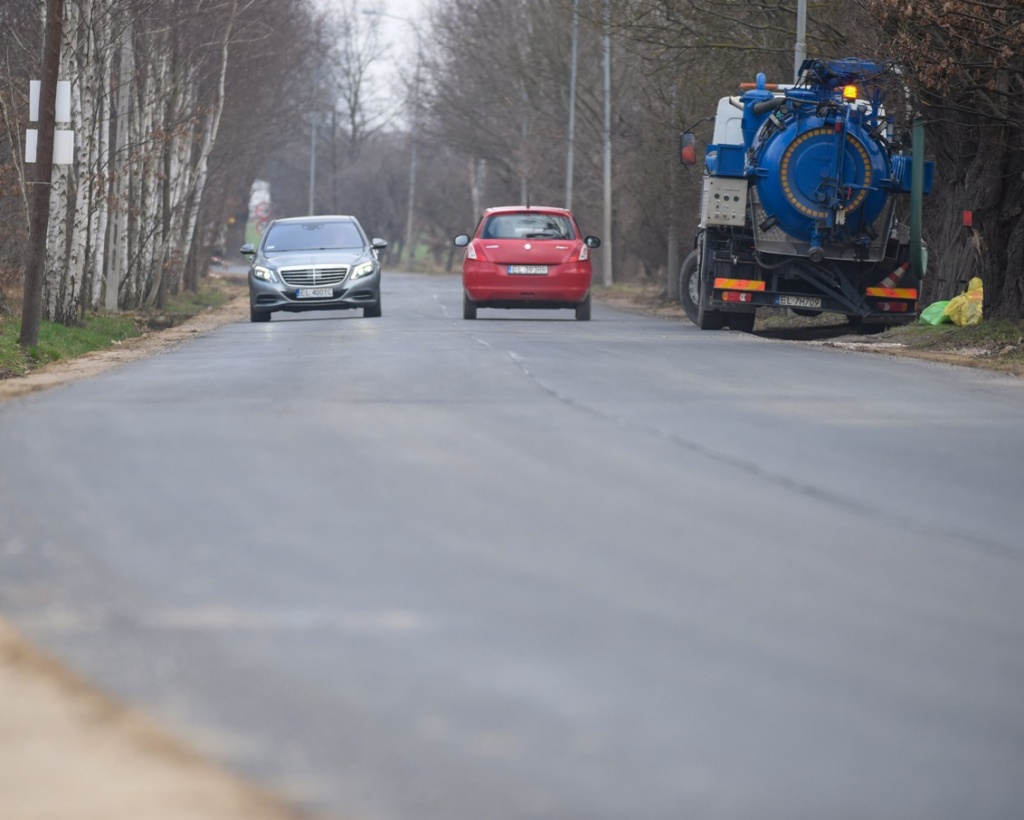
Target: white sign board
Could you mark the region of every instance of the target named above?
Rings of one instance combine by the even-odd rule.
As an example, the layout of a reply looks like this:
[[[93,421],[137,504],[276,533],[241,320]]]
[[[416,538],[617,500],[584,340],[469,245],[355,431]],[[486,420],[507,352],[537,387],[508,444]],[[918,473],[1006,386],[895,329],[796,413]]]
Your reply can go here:
[[[70,81],[58,81],[57,85],[55,111],[55,122],[66,123],[71,122],[71,85]]]
[[[74,134],[73,130],[56,129],[54,133],[54,141],[53,160],[54,164],[73,164]],[[58,81],[55,108],[55,122],[66,123],[71,122],[71,81]],[[29,120],[36,123],[39,119],[41,81],[31,79],[29,97]],[[25,143],[25,163],[33,163],[37,161],[38,129],[27,129]]]
[[[29,122],[37,122],[39,118],[39,108],[41,81],[37,80],[30,80],[29,108]]]
[[[54,135],[54,144],[53,163],[59,165],[68,165],[73,163],[74,149],[74,131],[70,130],[55,130]]]
[[[58,81],[57,86],[55,106],[55,122],[71,122],[71,81]],[[41,80],[30,80],[29,107],[29,122],[35,122],[39,121],[39,112],[41,88]]]

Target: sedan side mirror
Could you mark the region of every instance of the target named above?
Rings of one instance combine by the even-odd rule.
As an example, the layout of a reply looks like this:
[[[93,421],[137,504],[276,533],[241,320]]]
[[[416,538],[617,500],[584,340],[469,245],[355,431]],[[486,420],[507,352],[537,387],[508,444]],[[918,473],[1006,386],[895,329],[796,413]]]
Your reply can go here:
[[[470,241],[470,237],[466,234],[462,234],[455,237],[453,241],[454,245],[461,247],[467,247]]]
[[[601,245],[601,240],[597,236],[589,235],[585,237],[584,242],[587,247],[593,249],[598,249]]]
[[[371,243],[373,249],[378,250],[382,250],[386,248],[389,242],[380,238],[372,238]]]
[[[241,246],[240,251],[241,255],[255,255],[255,246],[251,243],[246,243]]]

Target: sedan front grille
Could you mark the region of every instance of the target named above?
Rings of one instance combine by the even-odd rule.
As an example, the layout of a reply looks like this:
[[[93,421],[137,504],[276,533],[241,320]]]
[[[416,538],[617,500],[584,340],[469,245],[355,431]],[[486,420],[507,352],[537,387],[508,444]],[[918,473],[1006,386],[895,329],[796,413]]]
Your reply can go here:
[[[284,267],[279,269],[280,276],[286,284],[299,287],[312,286],[331,285],[341,283],[346,277],[349,271],[349,265],[325,265],[323,266]]]

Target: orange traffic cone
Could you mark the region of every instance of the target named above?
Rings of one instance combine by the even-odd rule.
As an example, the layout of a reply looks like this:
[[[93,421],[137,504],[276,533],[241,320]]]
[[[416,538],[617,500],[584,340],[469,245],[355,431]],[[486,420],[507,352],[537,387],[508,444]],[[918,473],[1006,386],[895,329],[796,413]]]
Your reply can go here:
[[[909,263],[904,263],[896,269],[879,283],[879,287],[890,288],[895,288],[909,270],[910,266]]]

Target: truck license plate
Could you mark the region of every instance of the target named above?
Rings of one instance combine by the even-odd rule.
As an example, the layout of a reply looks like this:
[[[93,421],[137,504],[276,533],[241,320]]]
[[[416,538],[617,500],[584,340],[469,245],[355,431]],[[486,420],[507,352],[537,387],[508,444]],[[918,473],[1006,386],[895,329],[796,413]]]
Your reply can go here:
[[[296,297],[300,299],[307,298],[331,298],[333,295],[333,289],[328,287],[320,287],[316,288],[301,288],[297,290]]]
[[[798,296],[782,295],[777,298],[777,304],[780,306],[819,309],[822,307],[823,299],[818,297],[808,297]]]

